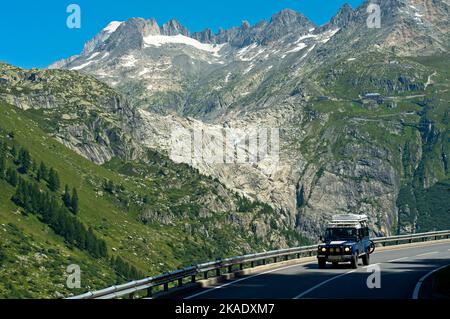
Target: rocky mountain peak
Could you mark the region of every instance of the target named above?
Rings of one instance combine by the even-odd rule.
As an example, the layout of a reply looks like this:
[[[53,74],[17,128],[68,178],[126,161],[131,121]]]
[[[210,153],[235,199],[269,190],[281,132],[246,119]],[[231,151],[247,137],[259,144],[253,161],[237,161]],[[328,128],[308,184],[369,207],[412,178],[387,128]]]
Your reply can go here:
[[[274,27],[285,27],[290,28],[295,27],[314,26],[314,24],[305,16],[299,12],[295,11],[291,9],[285,9],[275,14],[271,17],[270,25]]]
[[[211,29],[205,29],[205,30],[191,34],[191,37],[203,43],[212,43],[214,40],[214,35]]]
[[[291,9],[285,9],[280,12],[273,15],[270,22],[265,29],[262,43],[265,44],[272,42],[285,36],[289,34],[299,34],[306,32],[311,29],[317,26],[306,17],[302,14]]]
[[[145,36],[150,35],[159,35],[161,32],[160,28],[157,22],[154,18],[152,18],[146,21]]]
[[[241,28],[245,30],[250,28],[251,27],[249,22],[246,20],[242,21],[242,23]]]
[[[93,52],[100,46],[109,38],[111,34],[115,32],[117,29],[122,23],[123,22],[116,21],[112,21],[103,29],[92,39],[85,44],[82,53],[86,55],[92,52]]]
[[[143,38],[145,34],[147,26],[147,21],[142,18],[130,18],[130,19],[122,23],[110,36],[106,41],[104,47],[101,48],[110,52],[114,51],[119,54],[135,49],[141,49],[143,46]]]
[[[351,23],[356,15],[355,11],[352,8],[347,2],[330,21],[331,25],[341,28],[346,26]]]
[[[189,36],[189,32],[188,29],[183,26],[178,20],[174,18],[169,21],[162,26],[162,32],[160,32],[164,35],[170,36],[179,35]]]

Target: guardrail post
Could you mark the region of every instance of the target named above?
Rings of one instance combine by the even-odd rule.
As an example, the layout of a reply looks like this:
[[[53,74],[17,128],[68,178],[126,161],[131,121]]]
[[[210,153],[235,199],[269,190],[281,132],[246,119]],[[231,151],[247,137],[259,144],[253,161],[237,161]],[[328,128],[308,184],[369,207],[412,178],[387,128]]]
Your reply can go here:
[[[240,263],[239,267],[241,271],[242,271],[244,267],[243,263]]]
[[[195,283],[196,281],[196,275],[192,275],[191,278],[191,283]]]
[[[134,293],[135,292],[129,294],[129,299],[134,299]]]
[[[251,261],[251,268],[254,268],[254,261]]]
[[[263,265],[266,265],[266,259],[263,259],[262,262]]]
[[[435,240],[438,240],[438,236],[435,236]]]
[[[168,290],[168,283],[164,283],[163,288],[166,293]]]
[[[228,273],[232,273],[233,272],[232,265],[228,266]]]
[[[296,254],[297,259],[300,259],[301,258],[301,254],[299,253]]]
[[[183,278],[179,278],[181,279],[178,279],[178,287],[182,287],[183,285]]]
[[[147,290],[147,297],[150,297],[148,298],[152,297],[153,293],[152,291],[152,287],[148,287]]]
[[[204,278],[205,280],[208,279],[208,271],[205,271],[204,274]]]
[[[221,272],[220,268],[217,268],[216,271],[216,275],[218,278],[221,274]]]
[[[276,257],[274,257],[274,263],[277,263],[278,262],[278,258]]]
[[[285,257],[285,261],[288,261],[289,259],[289,255],[286,255]]]

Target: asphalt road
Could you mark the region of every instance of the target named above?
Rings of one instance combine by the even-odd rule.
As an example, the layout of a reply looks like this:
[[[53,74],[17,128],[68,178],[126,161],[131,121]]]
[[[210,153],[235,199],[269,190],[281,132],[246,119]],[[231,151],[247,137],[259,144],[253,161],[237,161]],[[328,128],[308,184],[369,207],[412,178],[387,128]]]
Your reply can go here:
[[[238,278],[230,281],[219,283],[213,286],[192,291],[180,297],[186,299],[295,299],[310,298],[319,299],[323,298],[340,299],[411,299],[415,288],[420,279],[428,273],[444,265],[450,264],[450,241],[432,244],[428,242],[425,246],[407,247],[399,249],[380,251],[371,255],[371,266],[362,266],[361,259],[357,270],[350,269],[350,265],[342,264],[336,269],[327,263],[327,268],[322,270],[318,269],[317,262],[313,262],[288,266]],[[374,283],[373,265],[380,268],[379,278],[380,288],[370,289],[367,284],[369,275]]]

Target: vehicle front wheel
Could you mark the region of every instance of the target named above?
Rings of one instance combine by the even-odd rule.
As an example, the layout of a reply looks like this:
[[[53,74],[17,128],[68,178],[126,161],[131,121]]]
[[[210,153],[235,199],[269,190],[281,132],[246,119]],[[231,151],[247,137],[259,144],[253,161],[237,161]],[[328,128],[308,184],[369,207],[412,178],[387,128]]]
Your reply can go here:
[[[351,266],[353,269],[357,269],[358,267],[358,258],[355,254],[355,256],[353,256],[351,262]]]
[[[364,266],[368,266],[370,263],[370,256],[367,252],[362,258],[362,261]]]
[[[326,266],[326,262],[325,258],[319,258],[318,261],[318,265],[319,269],[324,269]]]

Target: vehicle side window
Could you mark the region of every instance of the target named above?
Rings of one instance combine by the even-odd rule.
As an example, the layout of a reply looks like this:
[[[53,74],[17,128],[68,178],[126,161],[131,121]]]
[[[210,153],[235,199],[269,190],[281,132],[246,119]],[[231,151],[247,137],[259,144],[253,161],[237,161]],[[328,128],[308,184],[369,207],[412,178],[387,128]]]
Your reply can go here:
[[[364,229],[358,229],[358,236],[359,238],[363,238],[364,237],[363,230]]]
[[[369,232],[368,227],[365,227],[361,229],[362,233],[362,237],[369,237]]]

